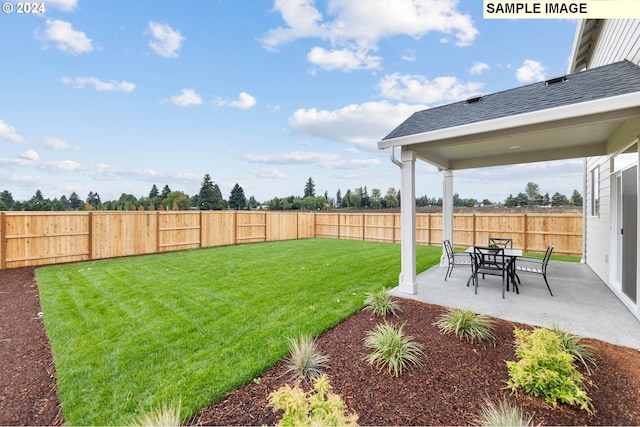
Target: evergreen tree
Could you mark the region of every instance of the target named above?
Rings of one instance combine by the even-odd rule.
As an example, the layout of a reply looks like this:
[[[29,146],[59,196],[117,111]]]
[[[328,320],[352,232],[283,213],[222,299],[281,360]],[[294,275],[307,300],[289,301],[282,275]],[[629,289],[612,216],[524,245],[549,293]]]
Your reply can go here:
[[[571,206],[582,206],[583,204],[583,200],[582,195],[577,191],[579,190],[574,190],[571,197],[570,202]]]
[[[336,195],[336,199],[335,204],[336,208],[340,208],[342,207],[343,199],[342,201],[341,191],[342,190],[338,189]]]
[[[97,209],[101,204],[101,202],[100,197],[98,193],[93,193],[91,190],[88,195],[86,202],[87,203]]]
[[[220,210],[225,208],[225,204],[218,185],[214,183],[209,174],[205,174],[203,179],[198,197],[198,208],[205,210]]]
[[[74,192],[73,191],[69,198],[69,205],[70,209],[75,210],[76,210],[82,205],[82,201],[79,199],[78,195]]]
[[[11,209],[12,208],[14,204],[14,200],[11,193],[9,191],[5,190],[0,193],[0,199],[5,205],[7,209]]]
[[[160,195],[159,191],[156,185],[154,183],[150,191],[149,196],[150,199],[158,198]]]
[[[302,197],[315,197],[315,185],[311,177],[310,176],[305,185],[304,192],[304,196]]]
[[[172,192],[169,186],[167,185],[165,185],[160,196],[163,200]]]
[[[243,189],[242,189],[237,182],[231,191],[229,201],[229,205],[230,209],[238,210],[246,208],[247,202],[246,197],[245,197]]]

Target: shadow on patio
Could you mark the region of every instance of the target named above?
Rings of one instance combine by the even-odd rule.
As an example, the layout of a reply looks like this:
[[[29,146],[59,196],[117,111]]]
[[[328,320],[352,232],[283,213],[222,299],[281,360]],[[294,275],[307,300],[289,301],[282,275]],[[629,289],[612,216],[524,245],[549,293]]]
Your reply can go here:
[[[520,293],[508,292],[503,300],[501,296],[501,277],[488,276],[479,282],[478,295],[474,294],[473,284],[465,286],[472,270],[467,266],[456,266],[450,278],[444,281],[446,267],[435,266],[417,276],[417,293],[413,295],[403,294],[396,287],[390,291],[391,295],[407,298],[447,307],[470,307],[476,312],[511,321],[537,326],[549,327],[554,323],[580,336],[592,338],[640,350],[640,321],[630,313],[626,307],[586,264],[566,262],[550,261],[547,275],[554,297],[550,295],[541,275],[519,273],[522,284],[519,287]]]

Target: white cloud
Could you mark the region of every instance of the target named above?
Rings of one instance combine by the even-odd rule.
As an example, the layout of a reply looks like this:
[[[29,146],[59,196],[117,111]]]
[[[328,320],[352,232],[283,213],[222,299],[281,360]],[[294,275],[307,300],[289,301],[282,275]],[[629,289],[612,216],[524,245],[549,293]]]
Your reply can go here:
[[[14,143],[21,144],[26,142],[23,137],[16,132],[15,128],[10,126],[1,119],[0,120],[0,140],[6,140]]]
[[[136,85],[125,81],[117,82],[113,80],[110,80],[106,82],[102,81],[96,77],[78,77],[74,79],[67,77],[61,78],[61,82],[65,84],[73,85],[77,88],[83,88],[87,85],[93,85],[97,91],[106,91],[129,92],[133,91],[136,87]]]
[[[458,0],[393,0],[328,0],[326,7],[326,16],[317,8],[315,0],[275,0],[274,11],[281,13],[285,26],[270,29],[262,39],[262,46],[269,50],[275,50],[280,46],[302,38],[319,38],[328,41],[332,47],[331,51],[344,56],[344,49],[351,51],[353,56],[360,58],[359,67],[366,63],[370,67],[380,60],[375,57],[370,57],[366,52],[377,50],[377,44],[381,38],[403,35],[419,38],[431,32],[438,32],[455,38],[455,45],[462,46],[471,44],[479,33],[470,16],[458,11]],[[319,56],[333,65],[338,59],[320,51],[307,55],[310,60]],[[342,60],[343,66],[331,69],[345,69],[347,64]],[[361,60],[369,57],[369,61]]]
[[[312,165],[316,165],[325,169],[362,169],[378,165],[382,162],[378,159],[365,159],[343,160],[340,155],[331,153],[305,152],[298,152],[271,154],[244,154],[244,159],[254,163],[259,163],[285,165],[299,165],[303,164]],[[277,169],[262,170],[276,173],[280,173]]]
[[[18,155],[18,157],[25,160],[36,161],[40,159],[40,157],[37,152],[31,149],[30,149],[25,152]]]
[[[47,19],[45,34],[36,37],[43,40],[55,42],[58,49],[63,52],[76,55],[84,53],[88,53],[93,51],[92,40],[88,38],[84,32],[75,30],[69,22],[58,20]]]
[[[259,178],[274,179],[281,179],[286,178],[286,174],[277,168],[267,168],[263,169],[253,169],[248,172]]]
[[[413,49],[408,49],[401,55],[401,59],[402,59],[408,62],[412,62],[415,61],[416,57],[416,51]]]
[[[148,25],[150,30],[152,39],[150,40],[149,45],[154,52],[161,56],[168,58],[174,58],[178,56],[178,52],[182,46],[182,43],[185,39],[179,31],[175,30],[166,24],[162,24],[151,21]]]
[[[381,79],[378,85],[382,97],[401,101],[438,104],[465,99],[476,93],[483,87],[482,83],[471,82],[465,83],[461,82],[455,77],[446,76],[440,77],[430,80],[426,77],[421,75],[405,75],[398,73],[385,76]]]
[[[379,69],[382,58],[377,56],[372,56],[368,55],[366,50],[357,51],[357,52],[347,49],[326,50],[321,47],[315,47],[308,53],[307,58],[310,62],[323,68],[330,70],[339,69],[347,71],[359,69]]]
[[[58,151],[64,150],[77,149],[77,147],[72,147],[67,141],[54,137],[46,137],[43,142],[44,146],[50,149]]]
[[[245,110],[255,106],[257,102],[255,98],[249,94],[245,92],[241,92],[239,95],[238,100],[230,102],[229,103],[230,106],[238,108]]]
[[[170,99],[173,104],[183,107],[188,107],[192,105],[199,105],[203,103],[202,99],[199,94],[197,94],[194,90],[190,89],[181,89],[181,95],[172,96]]]
[[[289,118],[289,125],[294,133],[316,137],[335,141],[352,143],[364,149],[377,151],[377,142],[414,112],[428,108],[424,105],[392,104],[386,101],[380,102],[369,102],[361,104],[354,104],[335,110],[300,109],[294,112]]]
[[[476,61],[472,66],[469,72],[470,72],[471,75],[477,75],[482,73],[485,71],[489,70],[490,68],[488,64],[482,62]]]
[[[51,6],[64,12],[72,12],[76,8],[78,4],[78,0],[46,0],[46,5],[47,7]]]
[[[516,73],[516,77],[519,82],[528,83],[545,80],[545,73],[546,69],[540,62],[528,59],[526,59],[523,65],[518,69]]]

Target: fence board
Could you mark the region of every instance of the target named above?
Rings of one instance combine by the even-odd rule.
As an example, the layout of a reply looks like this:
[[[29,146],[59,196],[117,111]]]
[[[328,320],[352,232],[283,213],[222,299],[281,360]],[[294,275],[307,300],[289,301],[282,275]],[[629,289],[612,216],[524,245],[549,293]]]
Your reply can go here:
[[[182,211],[155,212],[143,211],[96,211],[92,212],[0,212],[0,268],[9,268],[147,254],[195,248],[279,240],[299,239],[316,237],[400,243],[401,235],[401,217],[399,213],[368,212],[330,212]],[[514,241],[514,247],[530,252],[544,252],[548,244],[554,244],[554,253],[580,255],[582,248],[582,216],[578,214],[489,214],[454,214],[453,245],[459,247],[487,244],[489,237],[511,237]],[[438,213],[418,213],[416,217],[416,243],[422,245],[439,245],[442,240],[442,215]]]

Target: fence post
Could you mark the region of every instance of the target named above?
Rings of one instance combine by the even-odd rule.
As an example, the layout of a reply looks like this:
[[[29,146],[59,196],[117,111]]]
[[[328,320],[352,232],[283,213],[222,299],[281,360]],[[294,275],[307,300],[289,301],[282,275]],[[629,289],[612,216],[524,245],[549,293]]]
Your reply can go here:
[[[527,251],[528,249],[528,222],[527,213],[523,214],[523,223],[524,243],[524,247],[523,251]]]
[[[364,242],[365,238],[365,214],[363,211],[362,216],[362,239]]]
[[[6,215],[4,212],[0,212],[0,266],[0,270],[6,269]]]
[[[476,246],[477,238],[476,234],[477,230],[476,219],[476,215],[474,212],[472,219],[472,227],[473,231],[472,232],[472,246]]]
[[[93,260],[93,238],[94,234],[93,223],[94,223],[93,218],[93,211],[89,211],[88,216],[88,254],[89,260]]]
[[[201,209],[199,212],[199,248],[202,249],[203,247],[203,212]]]

